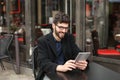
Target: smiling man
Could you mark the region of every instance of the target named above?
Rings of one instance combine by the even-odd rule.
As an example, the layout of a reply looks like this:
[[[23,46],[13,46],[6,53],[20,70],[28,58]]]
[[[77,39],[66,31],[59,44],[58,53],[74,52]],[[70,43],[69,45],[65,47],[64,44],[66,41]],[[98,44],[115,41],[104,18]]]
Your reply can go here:
[[[39,38],[38,41],[38,53],[37,60],[39,67],[40,70],[38,76],[37,75],[37,80],[42,80],[44,76],[44,75],[48,75],[48,77],[51,73],[59,71],[59,72],[63,72],[72,71],[70,70],[76,69],[85,70],[87,66],[87,61],[80,61],[75,63],[75,60],[74,60],[77,55],[81,50],[79,49],[75,43],[75,41],[73,35],[68,33],[69,29],[69,16],[66,14],[62,12],[60,12],[56,14],[53,21],[52,26],[52,30],[53,28],[52,32],[44,36]],[[45,78],[43,79],[45,80]]]

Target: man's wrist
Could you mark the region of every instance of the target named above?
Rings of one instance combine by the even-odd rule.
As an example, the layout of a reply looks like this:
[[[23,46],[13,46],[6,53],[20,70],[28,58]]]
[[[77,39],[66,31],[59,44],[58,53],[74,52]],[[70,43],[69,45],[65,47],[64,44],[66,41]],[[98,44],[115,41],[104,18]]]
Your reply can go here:
[[[63,65],[59,65],[56,67],[56,71],[62,71],[62,69]]]

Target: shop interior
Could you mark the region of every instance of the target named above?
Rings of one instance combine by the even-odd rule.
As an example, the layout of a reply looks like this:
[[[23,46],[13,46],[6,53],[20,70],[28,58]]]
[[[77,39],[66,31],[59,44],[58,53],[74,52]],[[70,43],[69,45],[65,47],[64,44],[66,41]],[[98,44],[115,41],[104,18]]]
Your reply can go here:
[[[108,52],[112,54],[108,55],[110,54],[106,55],[106,54],[102,56],[104,57],[116,59],[120,59],[119,56],[120,58],[119,51],[120,53],[120,1],[114,1],[116,2],[110,1],[109,4],[109,10],[108,25],[108,41],[107,45],[108,43],[107,49],[111,50],[111,53],[110,51]],[[113,55],[113,53],[119,53],[117,54]],[[115,50],[119,52],[114,52]]]

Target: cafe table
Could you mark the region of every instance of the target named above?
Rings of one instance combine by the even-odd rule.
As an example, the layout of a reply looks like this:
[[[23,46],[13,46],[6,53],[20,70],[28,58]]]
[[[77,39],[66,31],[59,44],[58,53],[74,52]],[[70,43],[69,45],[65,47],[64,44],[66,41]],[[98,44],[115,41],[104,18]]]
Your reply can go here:
[[[94,62],[90,62],[92,63],[89,63],[87,69],[83,71],[79,70],[76,69],[76,70],[65,72],[64,73],[60,72],[51,73],[47,76],[52,80],[120,80],[120,73],[114,71],[101,65]]]

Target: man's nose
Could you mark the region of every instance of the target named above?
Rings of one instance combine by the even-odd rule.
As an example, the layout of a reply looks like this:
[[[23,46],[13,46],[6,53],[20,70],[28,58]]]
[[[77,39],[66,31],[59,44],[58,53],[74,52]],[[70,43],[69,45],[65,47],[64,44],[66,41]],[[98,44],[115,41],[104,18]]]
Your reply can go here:
[[[67,29],[63,29],[63,32],[67,32]]]

